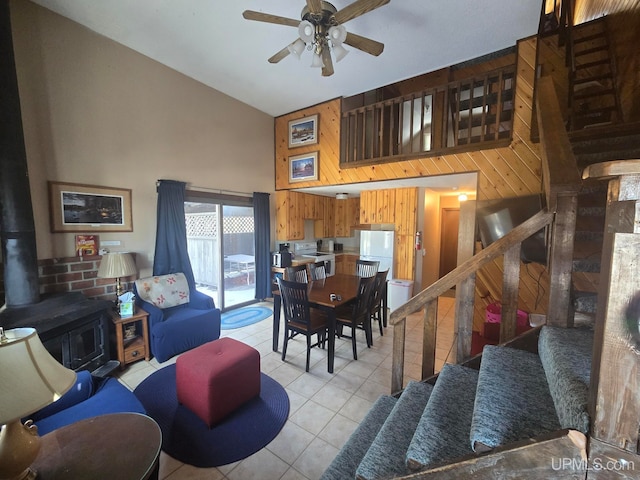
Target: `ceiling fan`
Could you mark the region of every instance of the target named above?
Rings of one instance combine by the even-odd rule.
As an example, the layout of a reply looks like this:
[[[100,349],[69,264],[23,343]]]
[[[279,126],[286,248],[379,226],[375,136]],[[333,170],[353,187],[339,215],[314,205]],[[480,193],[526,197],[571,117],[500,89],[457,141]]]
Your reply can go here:
[[[312,67],[322,67],[322,76],[331,76],[334,72],[331,54],[332,50],[336,61],[340,61],[348,52],[342,45],[344,43],[372,55],[377,56],[381,54],[384,48],[384,44],[347,31],[343,24],[355,18],[387,4],[391,0],[357,0],[338,11],[331,3],[321,0],[306,0],[306,4],[301,13],[301,20],[297,20],[250,10],[243,11],[243,15],[245,19],[294,27],[298,28],[299,38],[268,59],[269,63],[277,63],[292,53],[300,57],[305,48],[313,52]]]

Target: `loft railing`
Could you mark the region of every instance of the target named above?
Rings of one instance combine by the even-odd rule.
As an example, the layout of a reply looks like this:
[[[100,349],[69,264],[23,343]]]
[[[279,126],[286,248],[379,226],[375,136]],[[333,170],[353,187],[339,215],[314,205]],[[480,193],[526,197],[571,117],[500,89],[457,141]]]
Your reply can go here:
[[[541,141],[543,184],[547,207],[465,262],[418,294],[391,314],[390,323],[394,329],[392,369],[392,392],[398,392],[403,388],[406,316],[424,310],[422,370],[422,379],[428,378],[434,374],[435,360],[437,301],[439,296],[456,285],[457,362],[470,358],[476,272],[489,262],[503,255],[503,280],[500,343],[514,338],[516,329],[521,242],[545,227],[550,226],[549,239],[550,249],[548,257],[550,284],[549,304],[547,310],[547,324],[569,326],[572,321],[570,314],[570,287],[577,200],[581,181],[563,121],[552,79],[544,76],[538,83],[537,110]]]
[[[431,156],[449,152],[483,148],[495,148],[500,140],[508,143],[511,137],[513,118],[513,102],[515,94],[515,66],[510,66],[488,73],[349,110],[342,112],[341,167],[401,160],[423,156],[427,153]]]

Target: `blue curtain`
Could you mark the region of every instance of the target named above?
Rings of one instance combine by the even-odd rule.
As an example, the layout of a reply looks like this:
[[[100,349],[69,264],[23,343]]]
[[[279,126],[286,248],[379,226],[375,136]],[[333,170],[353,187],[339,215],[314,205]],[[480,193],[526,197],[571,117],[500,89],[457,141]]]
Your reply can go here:
[[[264,300],[272,295],[271,286],[270,221],[269,194],[267,193],[254,192],[253,197],[254,223],[255,253],[255,276],[256,280],[255,295],[256,299]]]
[[[184,273],[191,289],[195,289],[195,282],[187,248],[186,225],[184,207],[186,183],[170,180],[160,180],[157,189],[158,194],[157,207],[157,228],[153,272],[154,276],[180,272]]]

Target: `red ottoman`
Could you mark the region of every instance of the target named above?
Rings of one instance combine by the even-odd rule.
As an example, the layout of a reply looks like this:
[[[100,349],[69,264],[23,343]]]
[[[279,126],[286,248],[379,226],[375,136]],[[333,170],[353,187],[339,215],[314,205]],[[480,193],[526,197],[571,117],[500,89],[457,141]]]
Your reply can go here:
[[[176,373],[177,395],[179,403],[187,407],[196,414],[211,428],[230,413],[251,399],[260,394],[260,356],[257,350],[232,338],[222,338],[202,345],[179,356],[176,362]]]

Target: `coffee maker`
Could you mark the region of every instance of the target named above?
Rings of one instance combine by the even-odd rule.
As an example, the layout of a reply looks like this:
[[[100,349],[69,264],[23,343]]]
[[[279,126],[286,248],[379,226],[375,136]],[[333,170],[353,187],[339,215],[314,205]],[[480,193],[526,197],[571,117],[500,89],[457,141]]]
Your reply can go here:
[[[279,246],[279,251],[272,254],[272,266],[280,268],[291,266],[292,262],[292,255],[289,250],[289,243],[281,243]]]

